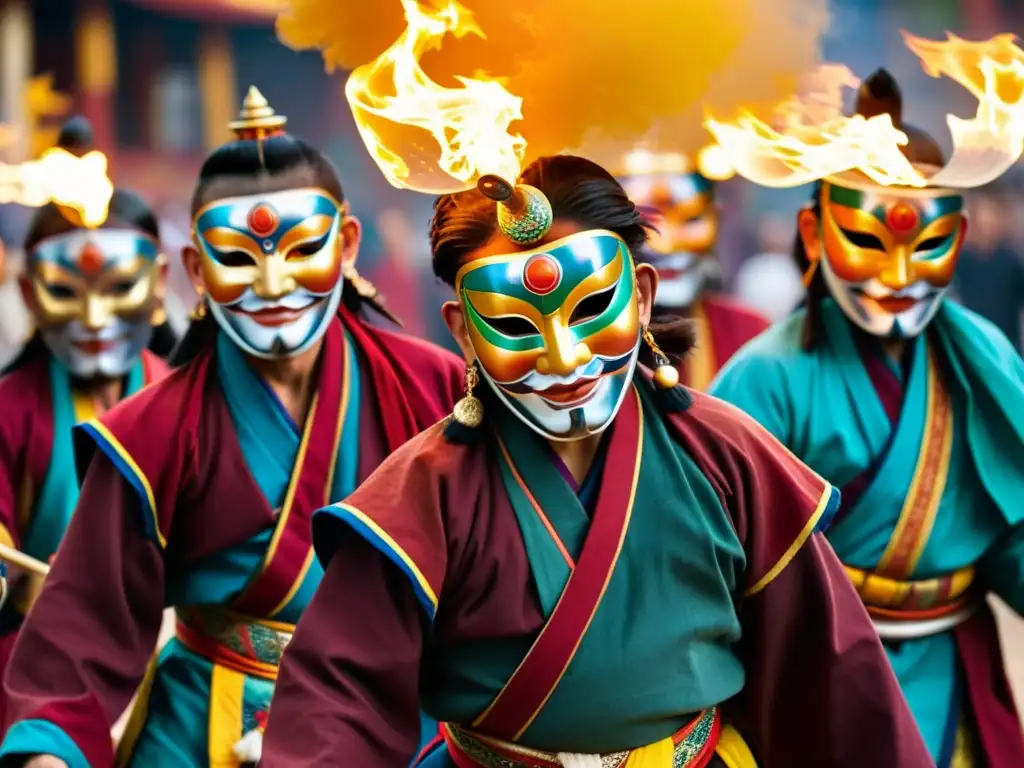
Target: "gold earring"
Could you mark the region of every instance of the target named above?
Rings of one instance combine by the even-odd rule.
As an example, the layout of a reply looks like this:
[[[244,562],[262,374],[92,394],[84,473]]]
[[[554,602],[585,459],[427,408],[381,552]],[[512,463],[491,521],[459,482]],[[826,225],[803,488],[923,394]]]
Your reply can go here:
[[[479,426],[483,419],[484,408],[482,403],[474,394],[474,390],[478,383],[479,379],[475,363],[469,363],[466,368],[465,395],[454,405],[453,416],[454,420],[463,426],[471,429]]]
[[[158,327],[164,325],[167,321],[167,316],[166,311],[162,304],[155,307],[151,313],[150,324],[154,327]]]
[[[652,351],[655,363],[654,380],[659,389],[670,390],[679,385],[679,371],[670,361],[657,344],[651,331],[646,326],[643,330],[643,339]]]
[[[191,311],[190,316],[192,320],[197,321],[201,320],[206,317],[207,311],[204,289],[198,287],[197,292],[199,297],[198,302]]]

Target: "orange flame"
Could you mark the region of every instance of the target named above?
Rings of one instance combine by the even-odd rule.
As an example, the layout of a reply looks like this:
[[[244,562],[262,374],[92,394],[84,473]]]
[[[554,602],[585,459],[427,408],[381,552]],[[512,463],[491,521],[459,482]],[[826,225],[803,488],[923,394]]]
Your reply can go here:
[[[444,88],[426,75],[419,62],[426,51],[439,48],[444,35],[485,37],[469,11],[454,0],[438,10],[422,9],[416,0],[402,0],[407,27],[397,40],[376,59],[352,71],[344,90],[365,145],[390,183],[397,187],[438,194],[469,189],[482,174],[495,174],[512,181],[518,177],[527,142],[519,135],[508,132],[511,122],[522,118],[522,99],[509,92],[497,79],[456,77],[462,88]]]
[[[30,207],[38,207],[53,202],[76,211],[83,225],[90,228],[98,227],[106,220],[114,187],[107,175],[107,157],[100,151],[91,151],[80,158],[56,146],[44,152],[40,159],[19,164],[0,164],[0,203],[14,203]],[[8,140],[12,134],[0,129],[0,136]]]
[[[967,89],[979,100],[975,119],[967,120],[947,115],[955,149],[949,163],[933,175],[912,165],[899,149],[908,143],[907,135],[894,126],[889,115],[845,116],[841,113],[841,89],[856,87],[860,82],[843,66],[829,65],[819,70],[816,82],[801,95],[790,99],[777,108],[778,130],[746,110],[733,122],[721,122],[708,116],[704,124],[729,154],[739,174],[756,183],[771,187],[792,187],[855,170],[879,184],[888,186],[969,188],[984,185],[1004,173],[1024,153],[1024,54],[1009,35],[1001,35],[985,42],[970,42],[950,35],[946,41],[930,41],[904,34],[908,46],[921,60],[926,72],[935,77],[944,74]]]

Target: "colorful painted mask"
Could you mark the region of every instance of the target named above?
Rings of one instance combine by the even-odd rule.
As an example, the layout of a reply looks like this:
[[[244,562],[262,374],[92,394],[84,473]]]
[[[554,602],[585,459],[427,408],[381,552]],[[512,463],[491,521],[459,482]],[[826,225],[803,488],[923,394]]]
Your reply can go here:
[[[949,190],[870,187],[855,189],[826,182],[820,186],[820,228],[823,256],[821,265],[830,292],[852,322],[873,335],[913,337],[922,331],[937,311],[953,277],[966,228],[962,196]]]
[[[658,270],[659,278],[656,305],[682,309],[693,303],[717,268],[713,253],[717,235],[718,223],[717,212],[714,206],[711,182],[700,174],[695,173],[658,173],[630,175],[621,179],[624,188],[631,199],[658,230],[649,240],[647,246],[652,256],[651,263]]]
[[[214,201],[199,211],[194,220],[194,234],[202,256],[203,277],[214,318],[232,341],[249,354],[265,358],[289,357],[305,351],[324,334],[339,305],[343,287],[342,250],[339,235],[345,208],[326,191],[318,189],[298,189]]]
[[[497,394],[527,425],[551,440],[573,440],[601,432],[612,421],[626,393],[636,362],[640,339],[637,290],[632,255],[623,240],[612,232],[597,230],[575,234],[529,251],[476,259],[461,267],[456,278],[456,291],[465,315],[470,340],[486,379]]]
[[[54,356],[78,378],[117,377],[125,375],[152,338],[151,317],[162,299],[163,265],[158,242],[135,229],[112,229],[76,230],[41,240],[28,255],[28,276],[34,298],[34,312],[44,341]]]

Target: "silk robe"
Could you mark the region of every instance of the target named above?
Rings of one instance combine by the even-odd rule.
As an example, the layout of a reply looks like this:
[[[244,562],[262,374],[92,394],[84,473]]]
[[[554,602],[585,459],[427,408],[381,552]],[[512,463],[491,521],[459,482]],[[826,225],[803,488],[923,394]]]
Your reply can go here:
[[[713,393],[742,407],[813,468],[843,489],[844,503],[828,536],[842,562],[871,573],[885,557],[912,486],[937,387],[941,385],[951,403],[948,469],[925,484],[924,492],[942,489],[929,526],[919,535],[908,580],[920,582],[975,567],[977,614],[954,630],[886,644],[886,649],[932,755],[941,768],[952,764],[955,753],[972,748],[962,743],[965,722],[976,737],[974,748],[994,768],[1024,765],[1024,741],[1002,665],[993,619],[982,597],[987,590],[998,594],[1018,612],[1024,611],[1024,519],[1020,506],[1024,483],[1024,363],[1005,338],[987,321],[947,300],[925,333],[909,342],[902,366],[888,359],[875,340],[855,330],[830,298],[821,303],[823,340],[812,352],[800,348],[803,309],[758,338],[734,358],[712,386]]]
[[[74,768],[114,764],[109,729],[141,683],[141,695],[117,757],[118,764],[145,766],[238,766],[242,761],[234,751],[246,731],[258,732],[268,704],[281,648],[322,574],[312,556],[308,515],[342,489],[350,489],[405,440],[449,413],[461,385],[463,366],[453,356],[420,341],[370,327],[343,311],[326,333],[316,375],[316,389],[301,432],[274,403],[255,373],[238,372],[237,350],[220,344],[83,430],[81,458],[86,465],[82,493],[67,540],[19,642],[5,687],[11,725],[0,750],[3,760],[34,753],[55,754]],[[147,672],[165,605],[177,608],[180,629]],[[247,629],[227,645],[208,642],[226,616]],[[293,450],[295,466],[286,466]]]
[[[268,726],[262,766],[269,768],[327,765],[390,768],[407,764],[416,747],[418,701],[437,720],[469,726],[482,717],[536,640],[592,545],[607,541],[605,500],[632,490],[620,546],[604,595],[567,670],[517,743],[533,749],[594,753],[633,749],[664,739],[700,710],[716,705],[748,744],[759,766],[929,766],[929,759],[866,615],[829,547],[814,529],[830,516],[838,499],[833,490],[748,417],[720,401],[694,392],[687,411],[665,415],[642,397],[643,439],[632,447],[632,396],[653,387],[643,372],[613,423],[604,461],[595,462],[598,489],[592,519],[557,472],[543,467],[544,445],[523,425],[518,436],[490,431],[473,445],[452,445],[437,426],[399,450],[344,503],[321,511],[314,517],[314,541],[327,572],[283,661]],[[446,749],[439,745],[420,756],[424,766],[451,766]],[[501,428],[500,404],[489,402],[486,422]],[[356,625],[344,619],[354,611],[368,617]]]

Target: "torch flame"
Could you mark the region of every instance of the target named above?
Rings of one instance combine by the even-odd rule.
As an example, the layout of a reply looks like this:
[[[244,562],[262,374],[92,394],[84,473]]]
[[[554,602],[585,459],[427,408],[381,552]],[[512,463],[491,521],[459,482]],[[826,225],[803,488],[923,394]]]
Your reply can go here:
[[[0,203],[14,203],[31,207],[39,207],[52,202],[76,211],[82,225],[91,228],[98,227],[106,220],[114,188],[107,175],[107,157],[100,151],[91,151],[80,158],[61,148],[54,147],[44,152],[40,159],[19,164],[0,164]]]
[[[793,97],[777,108],[779,130],[745,110],[734,122],[723,122],[707,117],[704,124],[731,157],[740,175],[767,187],[792,187],[855,170],[884,186],[969,188],[984,185],[1004,173],[1024,153],[1024,52],[1014,42],[1013,35],[1000,35],[986,42],[971,42],[949,35],[946,41],[929,41],[903,33],[908,46],[919,57],[926,72],[935,78],[944,74],[969,90],[978,100],[977,116],[969,121],[947,115],[955,152],[947,165],[932,176],[913,166],[899,150],[909,142],[906,134],[893,125],[889,114],[870,117],[841,115],[841,89],[855,87],[860,83],[844,66],[828,65],[819,71],[817,85],[801,96]]]
[[[445,34],[485,36],[468,10],[454,0],[438,10],[423,9],[417,0],[401,0],[408,26],[396,41],[376,59],[353,70],[346,84],[345,92],[366,147],[390,183],[397,187],[438,194],[470,189],[483,174],[494,174],[513,181],[518,177],[527,142],[519,135],[508,132],[511,122],[522,118],[522,99],[509,92],[498,79],[457,77],[462,87],[446,88],[433,81],[419,65],[424,52],[440,47]]]

